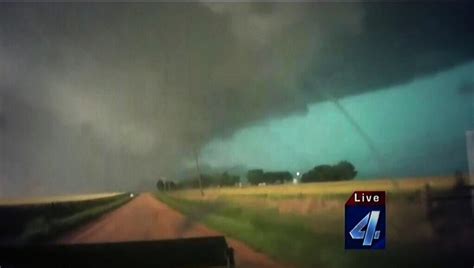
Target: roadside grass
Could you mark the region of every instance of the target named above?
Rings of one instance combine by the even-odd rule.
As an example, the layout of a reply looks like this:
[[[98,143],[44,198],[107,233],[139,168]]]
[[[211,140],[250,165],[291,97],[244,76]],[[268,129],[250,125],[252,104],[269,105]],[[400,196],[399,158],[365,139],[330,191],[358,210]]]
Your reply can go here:
[[[227,195],[212,199],[183,199],[183,193],[177,192],[170,195],[158,193],[156,197],[173,208],[182,212],[193,220],[201,222],[211,228],[221,232],[227,236],[241,241],[258,251],[270,256],[285,263],[291,263],[298,267],[448,267],[454,267],[462,262],[453,255],[446,254],[438,245],[435,237],[421,236],[417,233],[430,233],[426,225],[420,222],[420,212],[412,208],[405,213],[404,204],[394,212],[401,214],[389,216],[387,249],[376,251],[349,251],[344,249],[343,224],[343,209],[329,210],[316,216],[312,215],[280,214],[277,209],[263,206],[242,206],[234,195],[230,200]],[[402,200],[404,195],[402,194],[397,200]]]
[[[51,242],[63,235],[67,232],[88,222],[104,214],[121,206],[130,200],[129,194],[121,194],[113,196],[89,200],[63,202],[57,202],[31,205],[9,206],[0,206],[0,211],[4,217],[0,225],[2,228],[0,239],[0,243],[9,245],[16,244],[45,243]]]

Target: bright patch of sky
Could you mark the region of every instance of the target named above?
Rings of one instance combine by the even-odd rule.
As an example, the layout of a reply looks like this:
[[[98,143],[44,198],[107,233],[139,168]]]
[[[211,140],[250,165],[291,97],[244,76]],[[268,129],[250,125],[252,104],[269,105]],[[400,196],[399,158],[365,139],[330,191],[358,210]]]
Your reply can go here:
[[[201,155],[202,161],[214,167],[244,166],[272,170],[306,171],[319,164],[332,164],[344,159],[353,163],[359,171],[359,177],[448,175],[459,169],[466,172],[467,168],[465,132],[474,128],[474,96],[472,91],[464,92],[459,91],[462,85],[469,82],[474,83],[474,62],[453,69],[406,83],[360,95],[339,99],[340,103],[370,138],[381,158],[371,150],[365,141],[334,103],[330,102],[322,102],[311,105],[307,114],[269,120],[257,125],[240,130],[228,139],[215,139],[204,148]]]

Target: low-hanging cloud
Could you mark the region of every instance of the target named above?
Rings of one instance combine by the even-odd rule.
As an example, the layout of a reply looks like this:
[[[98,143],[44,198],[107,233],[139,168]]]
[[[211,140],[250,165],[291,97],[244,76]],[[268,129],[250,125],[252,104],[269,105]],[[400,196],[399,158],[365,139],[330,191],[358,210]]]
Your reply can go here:
[[[306,104],[319,100],[307,87],[308,78],[327,87],[317,69],[328,67],[342,70],[343,78],[355,76],[344,67],[348,62],[340,62],[339,52],[351,50],[350,39],[357,47],[366,36],[368,9],[362,4],[216,3],[203,2],[180,4],[125,4],[2,4],[0,24],[0,97],[2,157],[0,174],[2,195],[41,194],[53,192],[95,191],[129,189],[139,185],[150,185],[161,176],[173,177],[196,150],[215,137],[227,137],[240,128],[267,118],[305,111]]]

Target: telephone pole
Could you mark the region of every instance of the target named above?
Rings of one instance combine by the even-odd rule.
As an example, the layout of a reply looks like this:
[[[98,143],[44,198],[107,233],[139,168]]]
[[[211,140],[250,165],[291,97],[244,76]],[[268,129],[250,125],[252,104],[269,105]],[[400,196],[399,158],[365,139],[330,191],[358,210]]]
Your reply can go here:
[[[471,191],[470,196],[471,194],[471,202],[472,214],[474,217],[474,130],[469,130],[471,131],[466,131],[466,143],[467,155],[469,174],[469,184]]]
[[[198,179],[199,185],[201,196],[204,196],[204,194],[202,186],[202,176],[199,165],[198,156],[196,148],[194,148],[193,151],[195,159],[196,167],[198,174]]]

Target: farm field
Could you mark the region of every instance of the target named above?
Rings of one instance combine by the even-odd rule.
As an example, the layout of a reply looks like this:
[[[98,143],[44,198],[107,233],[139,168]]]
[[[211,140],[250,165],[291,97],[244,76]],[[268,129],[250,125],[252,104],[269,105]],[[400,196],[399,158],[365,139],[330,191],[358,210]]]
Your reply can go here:
[[[86,223],[93,219],[126,203],[130,198],[128,194],[124,193],[104,193],[104,194],[52,197],[32,199],[16,200],[7,200],[0,204],[0,214],[3,218],[0,222],[0,244],[5,244],[9,245],[14,244],[50,242],[66,232]]]
[[[9,205],[18,205],[39,204],[55,202],[64,202],[81,201],[95,199],[115,196],[124,193],[118,192],[109,192],[107,193],[102,193],[84,194],[70,195],[52,196],[48,196],[29,198],[0,198],[0,206]]]
[[[382,265],[386,267],[444,267],[448,265],[453,267],[465,257],[469,256],[468,251],[472,246],[461,229],[457,234],[451,233],[448,238],[441,236],[434,231],[426,215],[423,190],[427,182],[433,190],[441,192],[450,188],[455,180],[446,178],[419,178],[399,180],[395,182],[387,180],[334,182],[291,185],[279,185],[259,187],[205,189],[203,198],[198,190],[184,190],[166,194],[160,193],[156,197],[189,217],[225,234],[232,238],[241,240],[253,248],[281,261],[293,264],[298,267],[378,267]],[[354,190],[385,190],[387,194],[387,250],[377,251],[344,251],[344,204]]]
[[[270,185],[258,187],[254,186],[234,187],[210,188],[205,189],[205,196],[201,197],[200,193],[197,189],[183,190],[173,193],[174,196],[181,197],[188,199],[211,199],[224,196],[245,195],[251,196],[266,195],[271,198],[299,196],[336,196],[340,194],[345,197],[347,193],[352,193],[354,189],[361,190],[386,190],[384,191],[400,194],[408,194],[422,190],[427,183],[434,189],[445,189],[453,185],[454,182],[451,176],[444,176],[442,177],[410,178],[406,178],[394,180],[387,179],[371,180],[359,180],[332,182],[309,183],[299,184],[288,184]]]

